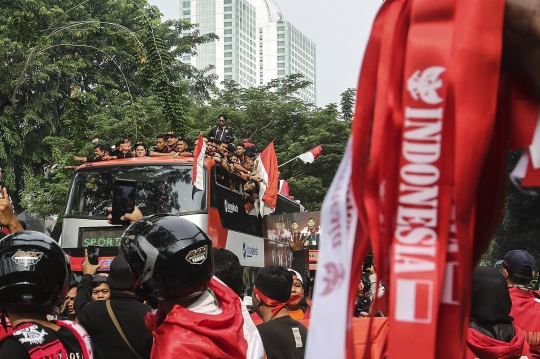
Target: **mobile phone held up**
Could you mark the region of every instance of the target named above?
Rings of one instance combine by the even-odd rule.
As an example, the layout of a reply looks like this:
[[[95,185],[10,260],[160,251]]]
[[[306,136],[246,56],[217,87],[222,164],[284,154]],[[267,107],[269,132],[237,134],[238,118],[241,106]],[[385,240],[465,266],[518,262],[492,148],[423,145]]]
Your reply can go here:
[[[129,225],[129,221],[123,221],[120,219],[124,214],[133,212],[135,206],[136,192],[136,181],[132,180],[120,179],[116,179],[113,188],[112,211],[111,216],[112,214],[111,224]]]
[[[89,246],[88,248],[87,246],[88,259],[89,263],[93,265],[98,265],[99,263],[99,251],[100,247],[96,246]]]
[[[373,258],[372,254],[368,254],[365,259],[363,265],[363,272],[367,272],[369,268],[373,265]]]

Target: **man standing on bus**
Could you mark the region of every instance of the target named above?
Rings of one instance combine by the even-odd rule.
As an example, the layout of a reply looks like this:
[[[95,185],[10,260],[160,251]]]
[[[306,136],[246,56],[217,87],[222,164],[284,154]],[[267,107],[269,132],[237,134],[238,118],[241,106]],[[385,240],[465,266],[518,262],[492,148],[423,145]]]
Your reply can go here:
[[[227,116],[221,113],[218,117],[218,125],[212,127],[207,137],[209,138],[211,137],[215,139],[215,141],[221,142],[225,142],[229,143],[233,141],[234,130],[226,125]]]

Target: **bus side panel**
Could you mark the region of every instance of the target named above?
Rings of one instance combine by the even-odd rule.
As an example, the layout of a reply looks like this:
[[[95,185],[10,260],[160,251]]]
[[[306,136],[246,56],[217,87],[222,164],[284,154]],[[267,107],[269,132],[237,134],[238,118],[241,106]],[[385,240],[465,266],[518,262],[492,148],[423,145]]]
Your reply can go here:
[[[220,248],[225,248],[229,231],[221,226],[221,221],[219,212],[217,209],[209,207],[208,210],[208,224],[207,228],[202,228],[207,231],[208,236],[212,239],[213,246]]]
[[[265,261],[264,240],[262,237],[258,237],[233,231],[229,231],[228,234],[227,243],[225,248],[234,253],[239,258],[241,266],[248,267],[265,267]]]

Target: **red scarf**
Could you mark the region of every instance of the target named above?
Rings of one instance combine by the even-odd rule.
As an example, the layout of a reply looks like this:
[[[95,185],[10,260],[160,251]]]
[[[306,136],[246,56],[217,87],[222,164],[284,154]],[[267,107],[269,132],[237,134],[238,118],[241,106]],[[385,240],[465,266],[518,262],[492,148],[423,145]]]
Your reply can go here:
[[[388,358],[459,358],[463,355],[469,306],[472,269],[487,246],[501,217],[504,200],[509,117],[517,113],[526,114],[513,127],[536,120],[535,108],[516,101],[509,102],[524,94],[530,106],[531,93],[514,95],[517,86],[507,86],[506,79],[500,77],[504,0],[386,0],[375,21],[361,71],[353,129],[351,184],[358,212],[360,231],[355,244],[350,291],[352,297],[359,278],[359,267],[367,250],[367,241],[371,242],[380,279],[389,285],[388,296],[374,304],[389,315]]]
[[[259,290],[254,285],[253,292],[258,295],[262,302],[271,307],[274,307],[271,312],[273,318],[278,312],[289,304],[302,297],[300,296],[302,295],[297,295],[292,297],[285,302],[281,302],[274,299],[272,299],[263,294],[263,293]]]

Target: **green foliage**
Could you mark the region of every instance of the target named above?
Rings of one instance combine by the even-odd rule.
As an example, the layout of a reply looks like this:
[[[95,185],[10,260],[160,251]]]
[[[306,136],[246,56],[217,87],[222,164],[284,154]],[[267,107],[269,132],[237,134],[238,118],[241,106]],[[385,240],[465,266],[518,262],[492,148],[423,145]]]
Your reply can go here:
[[[183,54],[196,54],[196,46],[214,40],[215,34],[200,35],[195,26],[181,21],[169,21],[161,23],[159,10],[144,0],[88,1],[76,0],[0,0],[0,41],[2,61],[0,65],[0,124],[3,130],[0,140],[0,165],[8,170],[3,174],[18,213],[23,207],[42,215],[61,213],[65,193],[58,197],[60,192],[67,187],[69,177],[56,174],[44,181],[45,169],[50,163],[73,164],[72,155],[86,155],[91,148],[90,139],[97,134],[101,143],[111,144],[122,138],[130,138],[135,141],[154,141],[154,134],[172,129],[185,133],[190,122],[186,114],[194,93],[200,98],[207,98],[209,89],[203,87],[215,77],[178,61]]]
[[[520,190],[510,181],[508,181],[506,202],[503,219],[492,241],[488,250],[482,257],[481,263],[487,265],[492,265],[498,260],[502,259],[509,250],[522,249],[527,251],[532,254],[534,258],[540,258],[540,246],[538,246],[538,240],[540,236],[540,197]],[[508,159],[509,172],[514,168],[523,152],[524,151],[519,150],[509,152]]]
[[[355,101],[356,97],[356,88],[349,88],[341,94],[341,103],[340,101],[341,109],[341,118],[346,121],[352,120],[354,112]]]

